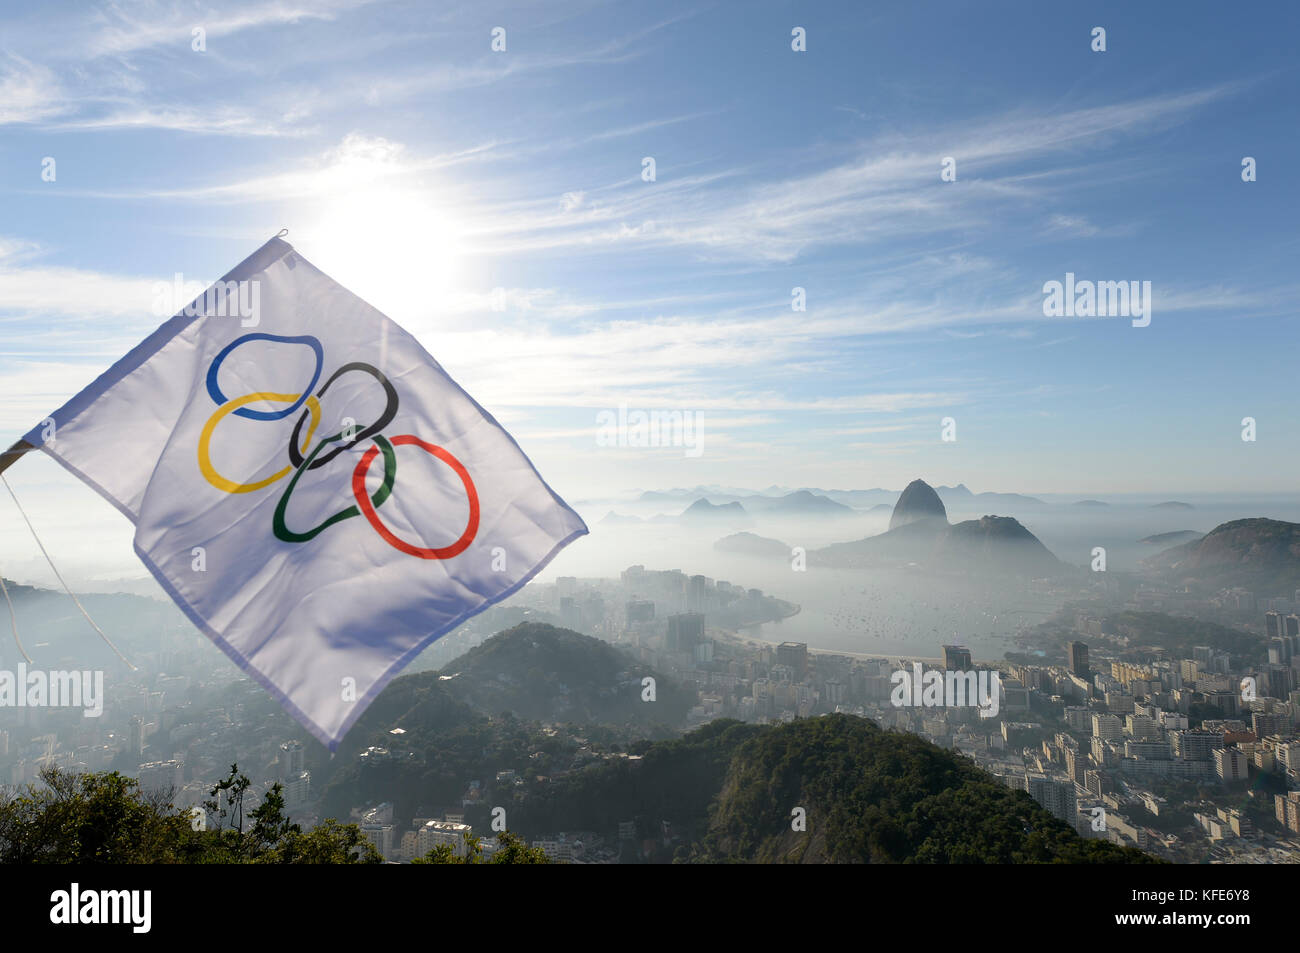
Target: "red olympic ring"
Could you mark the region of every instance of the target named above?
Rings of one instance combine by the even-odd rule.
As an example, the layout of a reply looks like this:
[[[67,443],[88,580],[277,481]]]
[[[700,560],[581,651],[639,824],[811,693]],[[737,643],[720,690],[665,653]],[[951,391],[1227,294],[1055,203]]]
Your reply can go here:
[[[466,529],[460,538],[450,546],[439,548],[423,548],[414,546],[398,538],[380,521],[365,485],[369,467],[380,451],[378,446],[373,446],[362,456],[353,472],[352,489],[360,511],[378,534],[399,551],[424,559],[449,559],[463,552],[472,542],[477,532],[480,515],[479,501],[475,487],[467,470],[456,457],[443,448],[408,434],[388,438],[392,446],[416,445],[452,468],[462,480],[469,504],[469,517]]]

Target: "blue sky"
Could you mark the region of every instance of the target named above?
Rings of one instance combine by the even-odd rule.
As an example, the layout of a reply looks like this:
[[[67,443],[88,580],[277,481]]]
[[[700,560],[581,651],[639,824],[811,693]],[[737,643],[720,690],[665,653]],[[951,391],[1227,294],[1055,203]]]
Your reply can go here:
[[[694,483],[899,488],[913,478],[1027,493],[1292,493],[1300,466],[1295,408],[1297,70],[1293,50],[1300,14],[1294,5],[972,3],[415,3],[345,0],[249,0],[239,3],[43,3],[4,8],[0,42],[0,438],[7,446],[161,322],[152,309],[156,281],[216,279],[281,228],[307,258],[416,333],[453,376],[512,431],[551,484],[570,500]],[[1151,280],[1155,315],[1146,329],[1121,318],[1044,318],[1042,284],[1069,273],[1096,280]],[[597,446],[596,414],[616,407],[698,413],[704,453]],[[109,508],[46,460],[26,459],[8,476],[44,521],[73,527]],[[1241,181],[1242,157],[1256,157],[1259,181]],[[940,418],[957,420],[957,442],[940,441]],[[1258,441],[1240,440],[1242,417],[1258,420]],[[940,181],[942,157],[956,158],[957,181]],[[791,311],[792,287],[807,289],[807,311]],[[1094,26],[1107,29],[1107,52],[1090,49]],[[792,28],[807,30],[807,52],[791,50]],[[641,180],[644,156],[656,159],[656,182]],[[41,181],[43,158],[56,159],[56,181]],[[496,26],[506,28],[506,51],[489,48]],[[193,28],[206,30],[206,51],[192,50]]]

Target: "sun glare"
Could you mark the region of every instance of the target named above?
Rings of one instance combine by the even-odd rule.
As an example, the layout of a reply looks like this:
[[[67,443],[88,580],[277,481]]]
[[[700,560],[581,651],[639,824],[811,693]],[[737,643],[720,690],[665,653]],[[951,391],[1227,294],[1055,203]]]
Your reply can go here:
[[[289,238],[309,260],[350,290],[397,321],[415,329],[439,320],[444,302],[457,291],[458,266],[457,227],[446,211],[424,190],[381,183],[351,189],[306,212],[305,227],[294,229]]]

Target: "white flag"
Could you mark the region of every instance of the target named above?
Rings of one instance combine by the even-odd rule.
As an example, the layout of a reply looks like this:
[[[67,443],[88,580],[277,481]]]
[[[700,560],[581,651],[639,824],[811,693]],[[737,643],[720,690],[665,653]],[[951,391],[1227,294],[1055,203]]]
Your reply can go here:
[[[134,547],[141,560],[190,619],[332,751],[382,687],[432,641],[520,588],[569,542],[588,531],[584,523],[545,483],[510,435],[454,381],[409,333],[310,265],[290,245],[274,238],[119,361],[26,437],[99,492],[136,524]]]

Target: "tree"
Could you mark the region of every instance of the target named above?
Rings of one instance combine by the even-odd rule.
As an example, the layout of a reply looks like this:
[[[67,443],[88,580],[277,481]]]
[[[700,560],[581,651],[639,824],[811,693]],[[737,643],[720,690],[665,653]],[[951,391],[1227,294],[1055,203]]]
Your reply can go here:
[[[381,864],[383,858],[355,824],[341,824],[336,819],[330,818],[306,833],[299,831],[290,834],[258,861],[267,863],[300,864]]]
[[[243,832],[243,799],[250,781],[232,764],[230,775],[211,790],[229,792],[222,805],[215,800],[205,803],[223,822],[215,829],[195,829],[190,811],[141,792],[137,782],[116,772],[77,774],[50,767],[41,772],[41,785],[31,785],[22,793],[0,798],[0,863],[160,864],[177,863],[241,863],[332,864],[377,863],[383,859],[354,824],[342,824],[331,818],[306,833],[285,816],[282,788],[276,783],[261,804],[247,814],[253,825]]]
[[[281,783],[276,782],[272,787],[261,804],[248,815],[254,822],[248,834],[254,855],[270,851],[291,838],[302,834],[301,826],[293,823],[283,813],[285,805]]]
[[[523,839],[505,830],[498,835],[498,848],[489,861],[483,861],[481,841],[468,833],[464,835],[466,851],[463,855],[456,855],[452,846],[448,844],[436,845],[424,857],[413,860],[413,864],[546,864],[551,862],[543,849],[529,847]]]
[[[0,804],[0,863],[58,863],[113,864],[185,862],[202,851],[186,815],[159,808],[140,792],[137,782],[116,772],[78,775],[49,766],[41,771],[41,786],[31,784],[24,793],[7,797]]]
[[[204,807],[219,820],[219,828],[224,828],[228,825],[230,829],[242,833],[244,816],[243,801],[245,793],[250,784],[250,780],[239,772],[236,764],[232,764],[228,777],[214,786],[209,792],[210,800],[204,802]]]

